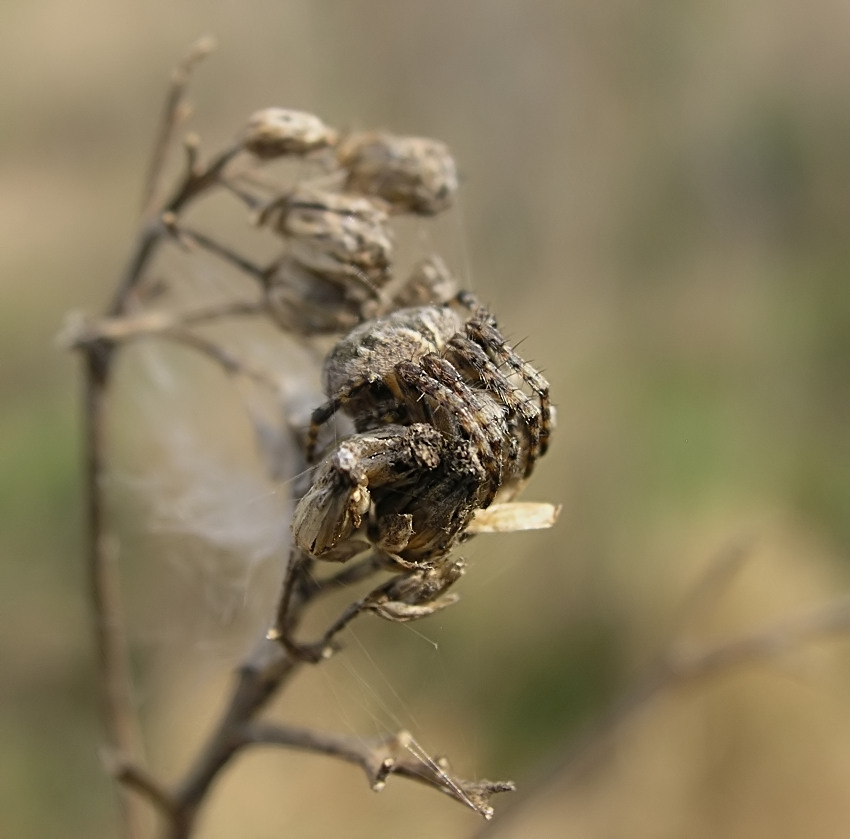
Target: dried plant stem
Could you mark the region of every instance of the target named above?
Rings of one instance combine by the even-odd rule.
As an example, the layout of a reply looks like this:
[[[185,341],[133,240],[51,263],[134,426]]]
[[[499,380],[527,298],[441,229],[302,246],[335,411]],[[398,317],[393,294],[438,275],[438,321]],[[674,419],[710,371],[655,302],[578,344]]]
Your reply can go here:
[[[111,343],[117,343],[131,339],[153,336],[179,328],[232,317],[257,315],[266,312],[266,306],[260,302],[247,301],[221,304],[183,312],[152,311],[121,317],[105,318],[84,323],[76,328],[75,334],[69,336],[68,343],[75,346],[100,340]]]
[[[165,337],[175,342],[193,349],[212,360],[229,375],[240,376],[258,383],[276,395],[280,390],[278,381],[264,370],[254,367],[214,342],[186,329],[172,328],[160,333]]]
[[[144,271],[164,236],[170,233],[168,224],[163,220],[178,215],[190,202],[216,183],[227,165],[240,151],[240,146],[234,145],[219,154],[206,167],[197,163],[196,156],[196,143],[191,140],[187,142],[187,148],[192,150],[184,179],[161,212],[144,225],[138,237],[133,253],[123,277],[107,310],[107,315],[113,317],[123,314],[127,309],[127,304]]]
[[[141,758],[141,738],[133,700],[126,630],[121,601],[114,547],[105,530],[104,500],[102,490],[104,475],[105,407],[108,353],[97,352],[101,345],[92,345],[85,354],[85,473],[88,545],[88,579],[101,707],[110,750],[125,760],[137,763]],[[135,839],[142,836],[144,817],[139,798],[122,788],[120,799],[124,837]]]
[[[274,267],[264,269],[254,264],[234,251],[199,231],[193,230],[185,226],[178,226],[176,217],[172,214],[165,214],[163,220],[169,230],[178,242],[185,246],[199,247],[213,254],[259,282],[262,286],[266,286],[268,277],[271,273]]]
[[[198,40],[190,49],[187,55],[173,70],[170,87],[163,110],[163,114],[146,181],[143,199],[144,215],[149,214],[156,205],[167,154],[171,146],[176,129],[183,121],[188,110],[185,100],[185,93],[196,65],[215,49],[215,41],[208,35]]]
[[[252,743],[283,746],[331,756],[360,766],[366,774],[371,787],[377,790],[382,788],[390,774],[397,774],[423,783],[449,795],[470,808],[489,816],[493,811],[479,795],[482,791],[489,795],[497,791],[512,791],[513,785],[509,782],[494,784],[487,781],[473,782],[452,778],[445,763],[432,760],[423,760],[410,734],[404,730],[383,738],[368,739],[288,726],[265,724],[253,724],[246,727],[244,734]]]
[[[176,807],[167,815],[169,822],[167,834],[169,839],[185,839],[191,835],[198,810],[214,780],[239,750],[251,741],[243,735],[244,726],[258,714],[288,679],[295,673],[301,662],[286,656],[278,645],[264,640],[251,660],[243,664],[238,673],[236,685],[221,717],[200,753],[173,794]]]
[[[87,560],[89,593],[102,709],[109,749],[123,765],[141,767],[143,760],[138,721],[133,701],[132,677],[128,652],[127,635],[113,550],[106,528],[103,492],[106,448],[105,405],[109,389],[115,346],[102,339],[80,345],[84,360],[84,390],[85,480],[88,543]],[[143,226],[127,267],[107,311],[108,316],[117,317],[125,314],[131,296],[168,229],[157,217]],[[226,150],[205,167],[191,166],[164,210],[175,213],[215,183],[224,168],[240,149],[236,145]],[[143,834],[145,815],[142,799],[123,784],[120,795],[123,835],[128,839],[139,839]],[[173,102],[168,109],[167,122],[177,122],[179,108]],[[151,183],[158,178],[159,162],[152,168]],[[187,76],[196,58],[183,64]],[[174,127],[169,127],[162,136],[169,138]]]
[[[200,157],[200,141],[192,135],[184,141],[185,167],[169,197],[161,188],[167,155],[189,109],[184,96],[193,69],[213,46],[208,39],[196,44],[173,74],[145,186],[143,218],[126,267],[100,320],[72,324],[66,343],[79,351],[84,360],[88,569],[92,619],[98,662],[98,679],[107,737],[105,760],[120,789],[122,831],[125,839],[143,839],[148,803],[162,818],[168,839],[189,839],[200,808],[220,772],[247,745],[268,744],[323,753],[361,765],[377,790],[391,773],[409,777],[439,789],[489,818],[491,795],[514,788],[510,782],[464,781],[450,776],[447,763],[429,758],[405,732],[372,741],[264,723],[257,717],[306,661],[317,662],[331,652],[335,637],[352,619],[370,608],[398,622],[431,613],[451,601],[443,592],[463,573],[458,562],[445,562],[444,523],[428,521],[440,543],[418,564],[398,559],[403,570],[347,607],[313,645],[302,647],[288,640],[299,629],[307,606],[323,595],[386,570],[376,552],[334,574],[316,577],[316,557],[295,539],[274,628],[239,668],[232,692],[205,743],[182,778],[166,786],[146,768],[133,695],[133,683],[119,581],[105,515],[104,476],[108,446],[105,411],[117,353],[125,342],[155,336],[194,350],[237,379],[259,383],[280,398],[283,384],[275,367],[260,369],[199,328],[235,316],[260,315],[319,351],[321,336],[342,334],[392,307],[380,287],[392,278],[393,238],[389,214],[432,214],[445,208],[457,188],[456,165],[444,145],[426,139],[381,137],[376,153],[405,163],[389,172],[394,187],[361,172],[360,196],[344,192],[348,177],[333,152],[340,135],[311,114],[272,108],[254,114],[235,142],[205,162]],[[184,312],[146,312],[137,292],[162,244],[170,242],[212,254],[257,282],[257,300],[208,305]],[[288,223],[271,231],[287,242],[283,255],[267,267],[253,263],[213,237],[182,226],[182,214],[193,201],[216,188],[227,190],[246,205],[260,224],[277,214]],[[323,153],[335,168],[305,191],[286,192],[273,186],[271,199],[251,194],[230,179],[259,183],[252,167],[288,154],[307,158]],[[416,457],[401,472],[415,465],[429,475],[440,466],[439,479],[450,489],[458,483],[464,490],[451,512],[450,522],[467,523],[468,506],[479,498],[458,458],[436,458],[429,433],[421,432]],[[542,417],[549,390],[539,373],[529,380],[530,367],[510,353],[501,341],[495,346],[536,391]],[[507,388],[508,382],[482,350],[483,375]],[[492,397],[493,410],[507,418],[523,392],[515,387],[509,409]],[[293,323],[282,323],[274,303],[282,299],[293,306]],[[438,303],[454,295],[430,298],[425,278],[421,303]],[[412,528],[413,510],[390,515]],[[524,419],[531,438],[537,413]],[[295,431],[299,452],[306,450],[304,435]],[[229,165],[242,153],[243,172]],[[293,431],[293,421],[284,419],[279,430]],[[441,303],[429,316],[446,315]],[[387,471],[384,482],[403,480]],[[464,412],[479,402],[459,403]],[[301,505],[304,487],[293,492]],[[362,541],[349,557],[362,553]]]

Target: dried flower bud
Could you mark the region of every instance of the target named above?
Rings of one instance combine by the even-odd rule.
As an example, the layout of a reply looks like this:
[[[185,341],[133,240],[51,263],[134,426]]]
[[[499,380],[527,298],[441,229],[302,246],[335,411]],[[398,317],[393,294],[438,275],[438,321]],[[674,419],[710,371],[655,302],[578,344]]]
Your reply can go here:
[[[289,255],[281,261],[269,279],[266,293],[271,317],[285,330],[305,336],[323,334],[344,333],[376,313],[380,304],[374,287],[355,278],[348,278],[343,282],[320,275],[304,266]]]
[[[381,133],[369,133],[351,136],[339,151],[339,162],[349,173],[346,189],[359,193],[378,196],[386,201],[394,212],[411,212],[426,215],[436,214],[449,206],[459,184],[455,163],[446,145],[438,141],[426,138],[404,137]]]
[[[380,287],[389,279],[393,242],[387,214],[373,201],[364,197],[333,193],[301,186],[290,195],[282,208],[277,221],[279,231],[291,239],[290,255],[306,267],[323,276],[340,279],[358,277]]]
[[[244,149],[261,158],[268,159],[290,154],[300,156],[336,143],[336,133],[314,115],[306,112],[273,107],[254,112],[241,136],[241,141]]]
[[[447,302],[456,296],[458,290],[454,279],[443,260],[438,255],[432,255],[422,260],[416,265],[408,278],[393,299],[394,308],[412,307]]]

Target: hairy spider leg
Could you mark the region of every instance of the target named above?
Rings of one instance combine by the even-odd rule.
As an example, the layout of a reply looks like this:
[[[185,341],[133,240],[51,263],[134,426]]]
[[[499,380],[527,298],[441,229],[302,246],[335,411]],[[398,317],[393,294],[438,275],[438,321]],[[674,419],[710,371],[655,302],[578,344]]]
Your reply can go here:
[[[476,417],[468,402],[458,398],[450,386],[426,372],[421,365],[408,361],[404,361],[395,366],[395,372],[401,384],[409,392],[409,399],[422,406],[425,421],[435,424],[436,416],[424,397],[430,399],[459,427],[473,446],[478,467],[482,469],[484,474],[492,474],[487,464],[498,464],[501,460],[495,454]],[[499,487],[498,480],[488,481],[487,492],[480,506],[486,507],[491,503]]]
[[[456,368],[446,359],[435,353],[429,353],[418,362],[432,378],[447,386],[462,404],[466,404],[471,411],[478,427],[484,437],[488,442],[495,457],[493,461],[486,460],[495,464],[495,475],[493,473],[494,495],[502,483],[506,443],[508,436],[508,429],[502,409],[494,403],[488,394],[475,392],[464,380]]]
[[[537,396],[540,406],[540,432],[539,455],[546,454],[551,430],[551,412],[548,381],[528,363],[521,358],[500,333],[491,317],[487,313],[477,315],[468,321],[465,326],[467,337],[480,346],[491,358],[495,364],[503,363],[510,367]]]
[[[313,411],[305,442],[305,452],[307,463],[315,463],[315,456],[319,433],[323,425],[331,419],[338,411],[342,409],[362,392],[375,384],[371,380],[363,379],[339,392]]]
[[[528,395],[509,380],[479,345],[463,335],[457,334],[448,342],[445,352],[452,365],[480,384],[485,391],[494,395],[506,408],[510,417],[519,416],[527,429],[529,441],[529,450],[524,469],[524,478],[529,476],[540,453],[540,440],[541,410]],[[514,445],[509,454],[511,460],[516,460],[518,453],[515,438]]]

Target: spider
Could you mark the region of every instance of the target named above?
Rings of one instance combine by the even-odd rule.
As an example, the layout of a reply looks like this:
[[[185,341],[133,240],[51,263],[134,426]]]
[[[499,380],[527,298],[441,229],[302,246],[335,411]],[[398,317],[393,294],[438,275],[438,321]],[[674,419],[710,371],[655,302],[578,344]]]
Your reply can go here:
[[[445,592],[464,573],[465,561],[450,555],[455,546],[474,532],[473,520],[496,500],[507,503],[492,506],[496,513],[484,528],[494,532],[550,525],[556,513],[553,508],[547,524],[530,524],[523,505],[511,503],[547,446],[553,421],[547,381],[506,343],[490,313],[463,291],[450,303],[405,308],[361,324],[336,344],[325,360],[324,383],[329,399],[314,411],[306,437],[307,460],[314,461],[321,427],[341,410],[353,420],[356,432],[327,448],[293,514],[292,531],[297,554],[288,569],[278,624],[269,637],[280,639],[292,654],[314,662],[328,653],[326,640],[306,647],[293,642],[286,629],[289,597],[300,574],[309,572],[310,559],[344,562],[369,549],[374,563],[400,573],[349,608],[334,628],[334,633],[362,609],[369,609],[392,621],[420,619],[455,602],[456,597]]]
[[[542,375],[516,353],[499,331],[491,314],[468,292],[460,292],[451,303],[401,309],[357,326],[331,350],[324,365],[324,386],[329,399],[314,411],[306,440],[307,461],[314,461],[320,428],[340,410],[349,415],[359,433],[390,424],[405,426],[425,423],[449,439],[462,439],[471,443],[471,457],[483,475],[474,499],[479,507],[488,507],[502,490],[502,497],[514,495],[530,474],[538,458],[546,452],[553,422],[548,383]]]

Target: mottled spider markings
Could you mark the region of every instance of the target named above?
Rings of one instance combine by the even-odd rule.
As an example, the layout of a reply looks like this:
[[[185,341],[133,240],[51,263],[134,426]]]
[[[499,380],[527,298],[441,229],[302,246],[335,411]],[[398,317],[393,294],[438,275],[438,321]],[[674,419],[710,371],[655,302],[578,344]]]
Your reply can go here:
[[[349,415],[360,433],[388,423],[407,425],[416,422],[430,423],[447,435],[458,434],[472,443],[489,476],[479,501],[485,507],[494,499],[505,478],[528,477],[538,457],[546,451],[552,424],[548,384],[543,376],[517,354],[500,333],[492,316],[471,294],[462,291],[451,304],[406,308],[358,326],[339,342],[325,360],[325,387],[330,399],[314,411],[306,442],[308,460],[313,460],[321,426],[340,410]],[[524,384],[531,392],[531,396],[522,389]]]
[[[512,501],[548,445],[552,421],[547,381],[502,337],[491,314],[464,292],[448,303],[404,308],[360,324],[337,343],[325,360],[324,385],[329,399],[315,410],[306,437],[307,460],[314,461],[320,430],[337,412],[344,412],[354,422],[355,432],[330,444],[312,475],[311,486],[296,506],[292,526],[295,543],[304,557],[343,562],[365,551],[373,552],[370,561],[401,573],[366,597],[364,605],[390,620],[414,620],[452,604],[457,599],[446,591],[464,573],[464,559],[451,557],[454,548],[475,532],[501,532],[551,525],[557,513],[549,504],[546,516],[530,513],[527,505]]]
[[[477,395],[463,380],[456,370],[449,362],[430,352],[421,358],[418,364],[407,361],[400,362],[394,370],[403,385],[403,393],[407,394],[410,415],[421,410],[422,416],[416,419],[428,423],[449,438],[457,431],[472,444],[474,453],[480,463],[486,476],[481,488],[480,507],[489,506],[501,485],[503,470],[503,452],[507,435],[507,424],[486,395]]]

